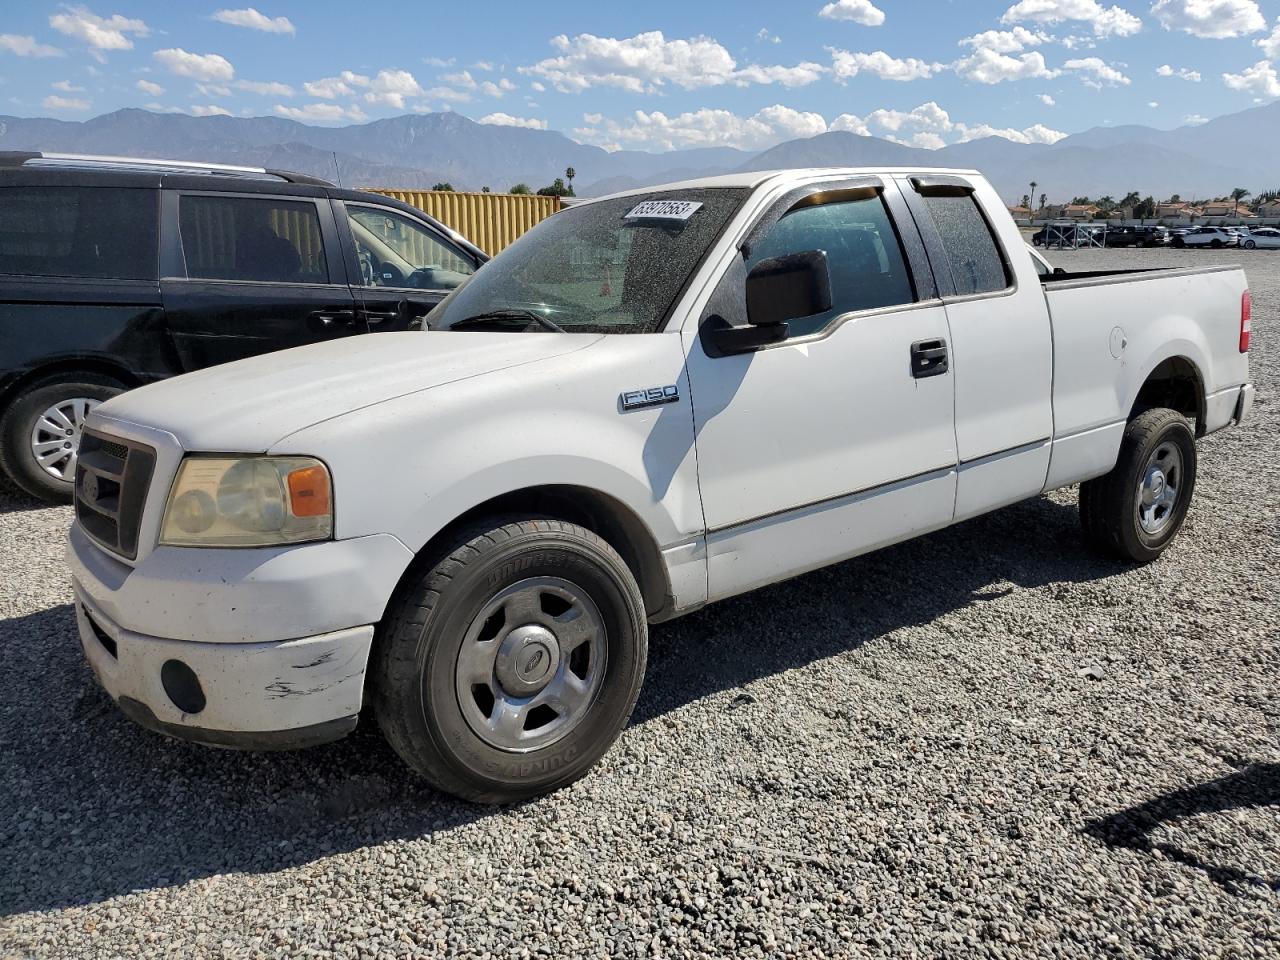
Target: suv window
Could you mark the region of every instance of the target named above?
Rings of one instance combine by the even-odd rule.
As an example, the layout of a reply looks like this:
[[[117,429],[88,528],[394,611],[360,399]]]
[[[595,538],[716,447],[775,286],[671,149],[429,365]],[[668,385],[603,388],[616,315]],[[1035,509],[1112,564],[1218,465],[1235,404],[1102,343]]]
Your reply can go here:
[[[1011,285],[1011,274],[988,224],[972,195],[960,196],[924,196],[924,201],[938,230],[949,261],[957,295],[969,295],[1005,290]]]
[[[108,189],[85,187],[0,187],[0,273],[36,276],[118,279],[155,279],[157,275],[157,252],[158,192],[150,189]]]
[[[751,252],[748,269],[766,258],[814,250],[824,250],[828,256],[833,308],[825,313],[797,319],[790,323],[791,336],[803,336],[818,331],[836,316],[850,312],[911,303],[916,300],[911,279],[899,241],[882,198],[877,196],[796,209],[783,217]]]
[[[366,286],[406,287],[437,290],[455,288],[475,271],[474,263],[454,248],[445,244],[436,233],[410,218],[382,208],[348,205],[347,211],[359,259],[362,283]]]
[[[188,277],[194,279],[312,283],[329,283],[329,277],[318,214],[314,202],[272,198],[266,199],[203,195],[185,195],[180,198],[179,224]]]

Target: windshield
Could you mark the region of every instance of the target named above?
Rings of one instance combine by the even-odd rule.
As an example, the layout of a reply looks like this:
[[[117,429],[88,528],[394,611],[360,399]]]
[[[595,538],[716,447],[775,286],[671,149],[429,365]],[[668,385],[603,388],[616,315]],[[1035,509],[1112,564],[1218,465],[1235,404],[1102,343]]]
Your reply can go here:
[[[658,329],[699,262],[750,191],[720,188],[664,191],[569,207],[538,224],[452,293],[428,317],[426,329],[445,330],[467,321],[466,329],[521,329],[603,333],[651,333]],[[534,312],[553,324],[520,321],[521,313]]]

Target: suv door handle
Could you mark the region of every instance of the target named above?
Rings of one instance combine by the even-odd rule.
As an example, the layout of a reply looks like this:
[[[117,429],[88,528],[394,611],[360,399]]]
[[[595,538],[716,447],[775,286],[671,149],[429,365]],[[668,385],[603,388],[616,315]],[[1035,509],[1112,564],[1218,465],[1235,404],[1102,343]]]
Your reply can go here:
[[[942,339],[935,339],[915,342],[910,347],[911,375],[917,379],[940,375],[946,373],[949,367],[947,342]]]
[[[356,323],[355,310],[340,310],[316,311],[308,315],[308,319],[316,326],[322,329],[328,329],[339,325],[354,327]]]

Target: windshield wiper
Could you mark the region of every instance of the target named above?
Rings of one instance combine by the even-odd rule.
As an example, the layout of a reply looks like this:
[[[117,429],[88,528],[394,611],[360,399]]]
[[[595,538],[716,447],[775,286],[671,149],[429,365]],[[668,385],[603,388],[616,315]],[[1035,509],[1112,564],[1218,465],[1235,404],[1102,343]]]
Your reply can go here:
[[[512,321],[521,321],[526,324],[531,321],[547,331],[565,333],[564,328],[547,317],[532,310],[520,308],[509,308],[489,311],[470,316],[451,324],[449,328],[455,330],[497,322]]]

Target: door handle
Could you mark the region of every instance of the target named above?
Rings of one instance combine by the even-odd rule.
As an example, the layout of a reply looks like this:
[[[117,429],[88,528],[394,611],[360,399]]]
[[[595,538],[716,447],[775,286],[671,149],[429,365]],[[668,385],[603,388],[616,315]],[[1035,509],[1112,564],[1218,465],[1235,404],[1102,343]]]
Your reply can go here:
[[[308,315],[308,319],[315,325],[321,329],[330,329],[340,325],[354,328],[356,321],[354,310],[341,310],[315,311]]]
[[[396,304],[394,309],[389,311],[376,311],[365,309],[363,313],[367,323],[372,327],[388,321],[394,321],[406,323],[413,317],[412,304],[407,300],[400,300]]]
[[[911,345],[910,352],[911,373],[913,377],[918,379],[940,375],[948,372],[949,364],[947,342],[942,339],[917,341]]]

